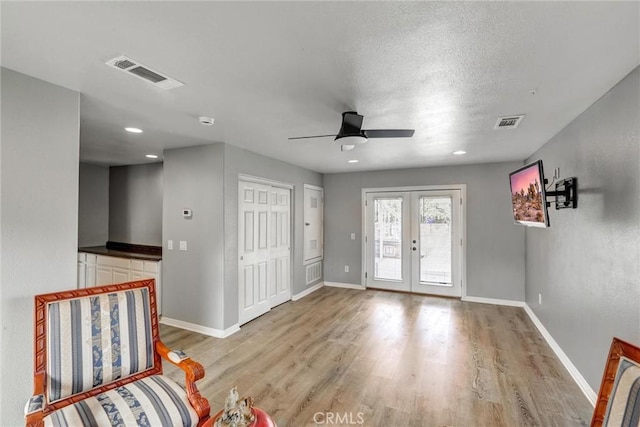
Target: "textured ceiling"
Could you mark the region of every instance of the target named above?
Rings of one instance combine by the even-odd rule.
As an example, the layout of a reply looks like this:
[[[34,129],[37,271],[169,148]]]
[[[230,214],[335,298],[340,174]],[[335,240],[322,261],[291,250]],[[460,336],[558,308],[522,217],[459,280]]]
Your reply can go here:
[[[81,92],[81,160],[114,165],[146,163],[145,153],[162,154],[162,149],[223,142],[321,172],[367,170],[517,160],[524,160],[640,64],[640,2],[229,2],[182,2],[2,2],[2,66]],[[415,128],[415,136],[408,139],[376,139],[343,154],[331,138],[289,141],[287,137],[337,133],[341,112],[354,109],[365,116],[363,128]],[[187,84],[167,92],[104,65],[105,61],[123,54]],[[517,130],[493,130],[499,115],[527,114]],[[215,117],[215,126],[203,127],[196,121],[202,115]],[[138,126],[146,131],[139,136],[124,133],[124,126]],[[466,156],[452,156],[453,150],[467,150]],[[347,164],[348,159],[358,159],[361,163]]]

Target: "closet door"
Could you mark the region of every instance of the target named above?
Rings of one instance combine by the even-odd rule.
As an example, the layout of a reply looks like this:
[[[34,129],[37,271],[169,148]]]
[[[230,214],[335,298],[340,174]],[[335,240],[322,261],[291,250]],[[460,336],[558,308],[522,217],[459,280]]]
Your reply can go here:
[[[269,198],[270,186],[251,182],[239,181],[239,238],[238,242],[239,262],[239,323],[243,324],[269,311],[270,305],[268,298],[269,230]]]
[[[239,325],[243,324],[267,312],[273,307],[291,299],[291,189],[261,182],[239,180],[239,215],[238,246],[239,258],[238,269],[239,291]]]
[[[269,299],[270,307],[274,307],[287,301],[291,298],[290,284],[291,280],[290,255],[290,242],[291,236],[290,209],[291,190],[286,188],[271,187],[270,206],[269,253]]]

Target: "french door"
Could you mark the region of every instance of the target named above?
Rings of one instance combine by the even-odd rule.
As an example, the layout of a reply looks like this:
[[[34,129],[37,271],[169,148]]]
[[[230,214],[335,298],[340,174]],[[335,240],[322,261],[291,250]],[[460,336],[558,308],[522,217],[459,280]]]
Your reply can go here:
[[[462,226],[461,203],[462,198],[460,189],[436,190],[367,192],[365,212],[366,241],[365,246],[365,279],[367,287],[434,295],[460,297],[462,293]]]
[[[279,187],[264,183],[239,180],[238,190],[239,210],[238,245],[239,259],[238,263],[239,299],[239,324],[243,324],[267,312],[273,307],[291,299],[291,280],[290,241],[291,219],[290,215],[291,203],[291,189]]]

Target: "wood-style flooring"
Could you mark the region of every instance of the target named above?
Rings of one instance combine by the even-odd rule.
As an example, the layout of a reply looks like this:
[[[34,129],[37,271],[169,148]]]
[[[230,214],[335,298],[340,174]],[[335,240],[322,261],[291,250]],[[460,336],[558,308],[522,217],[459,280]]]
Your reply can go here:
[[[252,396],[256,405],[269,413],[280,427],[325,425],[398,426],[568,426],[589,424],[593,408],[521,308],[462,302],[458,300],[370,290],[363,291],[325,287],[298,301],[282,304],[261,317],[243,326],[239,332],[224,340],[161,325],[161,338],[171,348],[182,349],[205,367],[206,377],[198,383],[199,390],[210,400],[212,414],[223,408],[228,389],[236,385],[241,396]],[[183,375],[165,362],[165,373],[177,381],[183,381]]]

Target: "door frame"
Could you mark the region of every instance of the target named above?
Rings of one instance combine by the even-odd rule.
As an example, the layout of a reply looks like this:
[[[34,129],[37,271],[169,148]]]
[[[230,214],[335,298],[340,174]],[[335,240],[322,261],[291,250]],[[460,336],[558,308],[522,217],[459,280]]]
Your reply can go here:
[[[418,191],[460,190],[461,205],[460,210],[461,241],[460,260],[461,300],[467,296],[467,233],[466,184],[448,184],[446,185],[433,185],[411,186],[387,187],[361,188],[361,236],[367,236],[367,216],[366,202],[368,193],[382,193],[387,192],[392,193]],[[367,242],[364,237],[361,240],[361,286],[366,289],[367,259]]]
[[[289,236],[290,240],[289,261],[289,302],[293,296],[292,286],[293,284],[293,271],[294,267],[293,260],[295,245],[294,231],[295,229],[295,207],[294,203],[295,197],[295,186],[289,183],[251,175],[238,173],[236,184],[236,189],[241,181],[267,185],[274,187],[287,189],[290,191],[289,208]],[[238,221],[238,228],[236,231],[236,238],[237,244],[236,249],[236,260],[235,267],[237,271],[237,281],[236,286],[238,289],[238,297],[236,307],[238,311],[238,320],[240,313],[240,304],[239,289],[240,277],[239,264],[238,260],[239,258],[240,242],[238,238],[240,225]],[[236,199],[237,217],[240,213],[240,194],[238,193]]]

